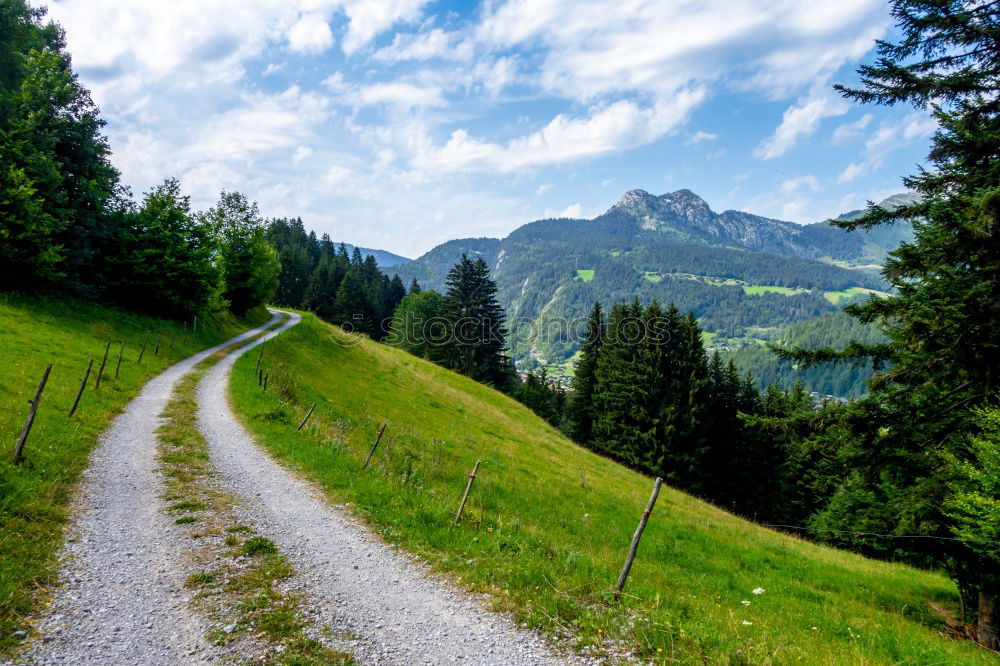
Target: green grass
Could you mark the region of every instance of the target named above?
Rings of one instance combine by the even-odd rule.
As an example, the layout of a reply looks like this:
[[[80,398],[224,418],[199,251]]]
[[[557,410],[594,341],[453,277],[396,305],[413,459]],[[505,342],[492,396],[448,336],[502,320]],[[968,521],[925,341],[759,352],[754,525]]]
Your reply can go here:
[[[858,287],[852,287],[842,291],[829,291],[823,292],[824,297],[835,306],[844,300],[847,300],[859,295],[874,294],[884,298],[890,296],[887,293],[875,290]]]
[[[930,604],[953,610],[959,601],[953,584],[942,575],[867,559],[762,528],[674,490],[664,489],[644,536],[622,604],[614,604],[609,596],[651,486],[651,480],[572,444],[525,407],[492,390],[399,351],[339,331],[309,317],[268,345],[270,383],[267,394],[257,389],[252,354],[237,362],[232,387],[234,404],[249,427],[273,454],[323,487],[332,501],[345,503],[390,542],[400,544],[471,590],[487,593],[495,608],[513,612],[521,622],[548,632],[571,636],[577,647],[620,644],[642,658],[662,663],[987,664],[994,659],[971,643],[945,637],[946,625]],[[483,463],[460,526],[451,524],[469,472],[477,458]],[[381,422],[389,425],[368,471],[359,468]],[[297,434],[294,428],[312,401],[319,403],[308,426]]]
[[[576,272],[576,279],[586,282],[592,281],[594,276],[595,270],[593,269],[578,269]]]
[[[662,275],[654,273],[647,273],[649,272],[643,274],[643,278],[653,283],[658,283],[664,279]]]
[[[750,295],[762,295],[766,293],[777,293],[785,295],[794,295],[798,293],[803,293],[805,290],[776,286],[749,285],[745,285],[742,287],[745,294]]]
[[[56,568],[55,554],[63,538],[71,492],[99,435],[146,381],[174,363],[268,318],[263,310],[253,314],[251,322],[239,322],[230,318],[200,319],[197,334],[181,322],[158,319],[67,297],[30,297],[7,293],[0,296],[0,348],[4,351],[0,368],[0,616],[0,654],[13,646],[13,631],[28,628],[25,618],[45,603]],[[54,364],[39,406],[37,418],[24,450],[24,463],[17,467],[12,462],[13,447],[27,415],[29,403],[47,363]],[[72,419],[66,417],[90,358],[95,359],[95,366],[77,412]],[[107,339],[113,342],[99,392],[94,390],[96,375]],[[113,378],[120,338],[127,339],[119,378]],[[153,330],[141,364],[136,362],[147,329]],[[155,352],[156,331],[161,332],[159,354]]]

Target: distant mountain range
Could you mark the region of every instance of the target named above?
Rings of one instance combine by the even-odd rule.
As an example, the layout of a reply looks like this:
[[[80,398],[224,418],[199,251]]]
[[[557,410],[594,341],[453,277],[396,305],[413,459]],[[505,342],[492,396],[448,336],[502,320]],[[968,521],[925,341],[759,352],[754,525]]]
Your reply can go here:
[[[384,250],[359,247],[362,256],[366,256],[370,255],[374,256],[376,261],[381,268],[403,265],[412,261],[411,259]],[[344,244],[348,253],[352,253],[355,246],[345,242]],[[334,245],[339,246],[339,241]]]
[[[658,196],[639,190],[628,191],[607,212],[593,219],[544,219],[523,225],[504,238],[466,238],[445,242],[413,261],[387,268],[408,281],[415,277],[423,287],[443,291],[445,275],[462,254],[484,258],[498,284],[498,296],[511,321],[511,353],[523,368],[539,364],[568,368],[578,345],[580,325],[595,301],[608,305],[625,300],[673,302],[683,311],[694,311],[713,346],[729,350],[777,337],[787,326],[836,311],[845,301],[886,288],[878,273],[887,252],[913,236],[910,224],[868,232],[847,232],[824,222],[802,225],[738,211],[714,212],[703,199],[686,189]],[[900,194],[885,200],[882,205],[895,206],[914,200],[911,194]],[[851,211],[840,218],[856,217],[861,211]]]

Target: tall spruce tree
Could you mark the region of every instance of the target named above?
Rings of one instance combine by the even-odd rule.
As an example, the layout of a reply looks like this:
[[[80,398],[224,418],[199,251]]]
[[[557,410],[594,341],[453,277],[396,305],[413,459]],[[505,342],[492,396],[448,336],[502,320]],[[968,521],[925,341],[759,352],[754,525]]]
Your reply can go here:
[[[569,408],[569,425],[570,435],[577,443],[588,445],[593,439],[593,396],[596,371],[604,336],[606,324],[604,314],[599,302],[595,302],[587,321],[587,328],[581,348],[580,360],[576,364],[572,387],[573,392]]]
[[[496,283],[490,279],[488,266],[482,258],[471,260],[465,254],[449,272],[446,279],[447,289],[441,315],[447,323],[449,340],[434,350],[434,360],[472,378],[502,390],[512,390],[514,377],[512,365],[506,354],[506,316],[496,297],[497,289]]]
[[[968,459],[968,440],[976,433],[975,409],[998,403],[1000,382],[1000,3],[954,0],[893,0],[892,12],[902,36],[898,42],[878,41],[878,61],[860,68],[861,88],[838,87],[846,97],[863,103],[886,104],[906,103],[932,112],[940,126],[932,141],[929,168],[903,181],[921,197],[919,202],[890,211],[871,204],[861,219],[834,223],[846,229],[864,229],[914,219],[915,239],[898,247],[888,258],[882,275],[894,286],[895,296],[849,307],[848,312],[864,322],[879,322],[890,341],[879,345],[853,344],[842,350],[785,350],[782,354],[805,363],[872,361],[882,369],[871,383],[871,397],[856,404],[847,418],[859,452],[849,461],[850,475],[815,522],[823,528],[933,537],[919,539],[881,539],[843,535],[837,540],[867,552],[947,567],[976,615],[975,632],[980,642],[993,650],[1000,648],[997,624],[1000,605],[1000,564],[995,551],[983,551],[967,540],[967,533],[945,509],[956,492],[956,464]]]

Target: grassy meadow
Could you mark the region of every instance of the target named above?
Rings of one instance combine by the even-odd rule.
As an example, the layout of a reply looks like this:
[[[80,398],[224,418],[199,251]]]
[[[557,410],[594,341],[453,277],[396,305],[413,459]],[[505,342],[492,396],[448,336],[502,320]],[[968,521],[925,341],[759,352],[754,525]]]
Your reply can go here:
[[[14,631],[29,629],[26,618],[46,600],[46,588],[53,580],[56,568],[56,553],[67,523],[67,511],[73,487],[86,464],[99,435],[147,381],[172,364],[270,318],[264,310],[254,313],[246,323],[229,318],[199,320],[199,331],[192,333],[191,322],[168,321],[62,296],[45,298],[4,294],[0,296],[0,347],[4,354],[0,369],[0,588],[0,653],[15,644]],[[29,411],[29,404],[47,363],[54,365],[39,405],[37,416],[24,450],[22,465],[13,464],[13,448]],[[72,418],[67,417],[90,358],[96,361],[80,405]],[[96,377],[107,340],[113,341],[99,391],[95,389]],[[118,379],[113,376],[122,338],[126,345]],[[141,364],[137,360],[147,330],[152,331]],[[159,353],[154,349],[157,332],[161,335]]]
[[[988,664],[996,659],[971,643],[951,637],[935,606],[948,611],[959,603],[953,583],[940,574],[867,559],[762,528],[665,486],[651,517],[621,603],[612,602],[611,592],[653,481],[575,445],[526,408],[495,391],[412,356],[341,331],[306,314],[302,323],[267,344],[263,362],[271,377],[266,394],[256,386],[256,353],[241,358],[234,371],[232,397],[238,412],[268,450],[323,488],[333,502],[345,503],[387,540],[417,555],[461,585],[486,595],[492,607],[513,613],[520,622],[562,638],[578,650],[624,652],[659,663],[850,664]],[[483,461],[460,526],[452,519],[475,460]],[[381,423],[389,424],[369,469],[361,470],[361,464]],[[319,403],[308,425],[297,434],[295,428],[312,402]]]

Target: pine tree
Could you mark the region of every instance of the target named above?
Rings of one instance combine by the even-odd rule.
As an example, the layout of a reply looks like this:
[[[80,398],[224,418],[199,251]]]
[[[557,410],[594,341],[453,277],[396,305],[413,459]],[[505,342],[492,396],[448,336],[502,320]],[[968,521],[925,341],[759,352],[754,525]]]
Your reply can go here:
[[[507,331],[505,327],[506,316],[496,297],[497,289],[496,283],[490,279],[488,266],[482,257],[472,260],[463,254],[459,262],[450,270],[446,279],[447,291],[441,314],[448,326],[449,340],[434,350],[435,360],[472,378],[502,390],[513,389],[513,367],[505,352]]]
[[[847,311],[864,322],[879,322],[890,341],[876,345],[853,344],[843,350],[785,350],[784,355],[804,363],[871,361],[882,369],[871,383],[871,397],[856,404],[848,418],[859,452],[849,463],[853,473],[818,520],[828,528],[964,538],[953,517],[943,512],[954,492],[954,462],[968,457],[968,437],[975,432],[975,408],[998,403],[1000,383],[1000,101],[1000,4],[957,0],[893,0],[892,12],[902,35],[899,42],[879,41],[877,63],[861,67],[862,88],[839,88],[845,96],[863,103],[887,104],[906,103],[932,111],[940,126],[932,141],[931,168],[903,181],[921,196],[920,202],[890,211],[871,204],[863,218],[835,223],[850,230],[914,219],[915,239],[892,252],[882,273],[895,289],[895,297],[847,307]],[[1000,648],[1000,560],[965,543],[933,538],[883,541],[843,537],[839,541],[871,553],[947,567],[977,614],[977,640],[993,650]]]
[[[604,335],[606,324],[600,303],[596,301],[588,318],[586,334],[580,350],[580,358],[576,365],[573,381],[573,393],[569,409],[569,425],[571,438],[581,444],[589,444],[593,436],[593,396],[596,370]]]
[[[421,288],[415,277],[410,280],[411,282],[409,288],[409,294],[417,294],[421,293]]]

